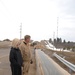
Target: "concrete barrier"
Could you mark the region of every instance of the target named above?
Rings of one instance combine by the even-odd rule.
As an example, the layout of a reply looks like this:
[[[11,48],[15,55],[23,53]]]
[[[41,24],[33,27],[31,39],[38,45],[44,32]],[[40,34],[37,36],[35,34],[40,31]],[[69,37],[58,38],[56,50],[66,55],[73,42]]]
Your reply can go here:
[[[40,59],[38,55],[38,51],[36,50],[35,51],[36,64],[36,75],[44,75],[43,69],[42,66]]]

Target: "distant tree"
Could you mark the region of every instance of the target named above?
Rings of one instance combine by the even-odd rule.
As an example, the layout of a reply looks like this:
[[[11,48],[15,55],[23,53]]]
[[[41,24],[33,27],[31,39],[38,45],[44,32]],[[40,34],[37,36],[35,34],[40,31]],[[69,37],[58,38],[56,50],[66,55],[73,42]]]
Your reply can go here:
[[[57,43],[62,43],[62,39],[61,38],[57,38]]]
[[[59,43],[59,38],[57,38],[57,43]]]
[[[52,43],[52,39],[50,37],[49,42]]]
[[[62,39],[60,37],[59,39],[59,43],[62,43]]]
[[[65,39],[64,41],[63,39],[63,43],[66,43]]]
[[[54,43],[58,42],[56,41],[58,40],[54,39]]]
[[[71,41],[66,42],[69,44],[70,42]]]
[[[5,39],[2,41],[11,41],[9,39]]]

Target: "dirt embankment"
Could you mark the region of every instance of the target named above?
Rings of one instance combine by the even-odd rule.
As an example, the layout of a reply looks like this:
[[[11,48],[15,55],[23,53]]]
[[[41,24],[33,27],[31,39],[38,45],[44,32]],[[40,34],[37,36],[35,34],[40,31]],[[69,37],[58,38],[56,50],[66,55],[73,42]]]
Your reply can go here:
[[[61,67],[64,68],[65,70],[69,72],[70,69],[65,65],[59,61],[57,58],[55,58],[53,55],[54,52],[56,52],[58,55],[60,55],[61,57],[64,57],[64,59],[66,59],[68,61],[72,63],[75,64],[75,52],[63,52],[63,51],[54,51],[46,48],[46,45],[44,41],[42,41],[37,45],[37,48],[40,48],[42,51],[44,51],[48,56],[51,57],[56,63],[59,64]],[[75,75],[73,71],[73,75]],[[38,46],[40,46],[38,47]]]
[[[69,72],[69,68],[58,60],[58,59],[53,56],[54,51],[55,52],[62,57],[63,57],[68,61],[74,64],[75,64],[75,53],[73,52],[68,52],[56,51],[51,50],[47,49],[46,50],[42,50],[50,57],[58,64],[67,71]],[[75,75],[74,71],[73,74],[74,75]]]
[[[13,42],[6,41],[2,41],[1,43],[0,41],[0,48],[7,48],[11,47],[11,43]]]

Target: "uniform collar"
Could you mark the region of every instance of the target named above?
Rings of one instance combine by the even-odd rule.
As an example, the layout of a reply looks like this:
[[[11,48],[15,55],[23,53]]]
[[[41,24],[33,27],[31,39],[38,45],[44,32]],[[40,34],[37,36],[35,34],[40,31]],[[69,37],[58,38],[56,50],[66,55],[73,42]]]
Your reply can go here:
[[[26,45],[28,44],[24,41],[23,43]]]

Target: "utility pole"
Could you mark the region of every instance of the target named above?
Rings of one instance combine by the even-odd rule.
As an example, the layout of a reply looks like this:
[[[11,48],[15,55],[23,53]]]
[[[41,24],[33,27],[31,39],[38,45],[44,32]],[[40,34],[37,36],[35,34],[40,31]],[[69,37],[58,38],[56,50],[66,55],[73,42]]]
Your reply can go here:
[[[56,39],[57,39],[56,49],[57,49],[58,39],[58,34],[59,22],[59,17],[57,17],[57,35]]]
[[[53,32],[53,46],[54,46],[54,42],[55,36],[55,32]],[[54,51],[54,47],[53,48]]]
[[[22,38],[22,24],[21,22],[20,29],[20,41]]]
[[[55,32],[53,32],[53,42],[55,38]]]
[[[59,24],[59,17],[57,17],[57,37],[58,39],[58,34],[59,30],[58,32]]]

